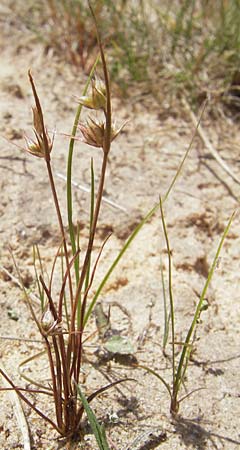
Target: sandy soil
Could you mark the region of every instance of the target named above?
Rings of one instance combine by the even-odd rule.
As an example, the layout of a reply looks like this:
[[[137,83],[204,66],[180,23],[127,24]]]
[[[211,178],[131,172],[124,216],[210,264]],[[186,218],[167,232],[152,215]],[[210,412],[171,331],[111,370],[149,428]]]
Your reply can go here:
[[[115,449],[123,450],[178,449],[237,449],[240,443],[239,426],[239,311],[240,223],[236,215],[215,272],[208,295],[209,308],[202,316],[202,322],[198,329],[195,351],[186,378],[187,392],[199,387],[204,389],[190,396],[181,404],[180,417],[174,421],[169,414],[169,399],[160,381],[143,370],[136,369],[127,361],[113,360],[98,367],[99,358],[93,351],[102,344],[96,338],[89,345],[89,360],[95,365],[85,362],[87,392],[106,383],[106,374],[112,377],[133,377],[136,381],[105,393],[92,403],[98,418],[105,423],[107,434]],[[41,46],[11,12],[7,1],[1,5],[0,128],[1,140],[0,173],[1,195],[0,207],[1,265],[16,276],[9,252],[9,244],[13,250],[27,287],[36,290],[32,260],[32,244],[39,245],[45,267],[50,268],[59,242],[58,227],[43,162],[24,153],[23,134],[31,135],[31,108],[33,101],[26,71],[31,68],[37,84],[49,130],[56,130],[53,154],[53,166],[65,224],[67,223],[65,211],[66,195],[65,183],[58,174],[65,175],[68,139],[59,133],[70,133],[77,103],[74,96],[80,96],[85,77],[79,70],[75,72],[51,53],[45,54]],[[188,115],[176,104],[158,103],[135,88],[126,99],[113,98],[113,110],[118,123],[129,118],[130,122],[114,144],[111,152],[104,195],[108,199],[114,201],[119,207],[103,202],[97,234],[96,250],[110,230],[113,234],[105,249],[94,288],[135,226],[167,190],[191,138],[193,127]],[[165,205],[166,220],[168,225],[173,258],[173,283],[176,311],[177,341],[183,341],[222,232],[230,215],[238,206],[240,186],[228,176],[212,157],[197,137],[179,180]],[[133,327],[129,333],[127,318],[116,306],[112,308],[112,326],[132,341],[138,362],[149,366],[170,381],[169,360],[162,355],[163,323],[163,301],[160,270],[160,253],[164,248],[159,214],[155,214],[144,227],[111,278],[101,298],[105,311],[110,303],[117,302],[128,309]],[[1,319],[0,326],[1,364],[16,383],[26,386],[27,382],[19,377],[18,364],[42,350],[41,342],[26,342],[22,339],[39,339],[21,291],[2,270],[0,282],[0,297]],[[212,143],[240,179],[239,154],[239,132],[237,118],[216,104],[212,109],[215,114],[205,114],[202,124]],[[8,393],[1,392],[0,431],[0,449],[23,449],[23,437]],[[55,449],[66,448],[66,444],[58,440],[55,433],[27,407],[23,405],[30,431],[32,449]],[[100,152],[78,142],[75,153],[73,180],[88,187],[90,158],[94,157],[95,173],[98,180],[100,165]],[[81,223],[83,249],[86,241],[89,195],[74,187],[74,219]],[[39,380],[47,375],[45,358],[38,358],[24,368],[25,374]],[[92,449],[98,448],[89,430],[79,448]],[[38,404],[42,410],[51,412],[51,405],[40,399]],[[89,329],[96,329],[93,317]],[[166,254],[163,250],[163,260],[167,262]]]

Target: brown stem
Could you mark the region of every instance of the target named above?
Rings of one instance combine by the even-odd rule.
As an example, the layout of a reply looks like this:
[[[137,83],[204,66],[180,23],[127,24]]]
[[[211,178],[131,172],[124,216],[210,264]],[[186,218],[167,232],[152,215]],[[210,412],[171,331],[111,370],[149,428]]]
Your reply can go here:
[[[75,320],[77,307],[78,299],[80,295],[87,270],[90,257],[92,250],[95,235],[97,224],[102,198],[105,179],[106,170],[108,158],[108,155],[104,153],[101,171],[101,175],[100,179],[96,204],[92,226],[87,249],[80,278],[75,298],[73,312],[72,317],[74,322]]]
[[[53,341],[55,353],[56,361],[56,367],[57,373],[55,374],[54,364],[52,357],[51,349],[46,336],[42,333],[46,343],[47,347],[50,367],[52,379],[54,395],[56,414],[58,422],[62,424],[62,398],[61,400],[62,392],[62,384],[63,386],[65,405],[68,400],[73,395],[72,390],[70,378],[70,364],[66,356],[66,352],[64,340],[62,333],[58,334],[58,342],[53,335]],[[51,310],[55,320],[60,321],[56,311],[50,294],[41,276],[39,277],[48,298]],[[67,407],[64,410],[64,420],[66,429],[68,429],[69,419],[69,411]]]
[[[108,235],[102,245],[93,268],[89,284],[84,294],[81,311],[80,326],[79,341],[77,349],[78,353],[77,354],[77,367],[76,372],[79,377],[81,363],[82,355],[82,342],[83,338],[84,320],[84,311],[85,311],[88,294],[91,288],[94,278],[97,267],[99,261],[104,247],[107,241],[110,237],[110,235]],[[78,379],[77,379],[76,380],[77,385],[79,381]]]
[[[179,410],[179,402],[177,400],[176,395],[173,395],[171,399],[170,409],[170,413],[174,416],[176,416]]]
[[[52,313],[54,320],[58,320],[58,315],[54,304],[49,290],[48,289],[42,277],[42,275],[40,275],[39,278],[40,283],[41,283],[45,293],[46,293],[49,303],[51,313]]]
[[[79,355],[79,348],[82,344],[82,338],[83,328],[79,329],[78,335],[74,337],[75,325],[75,321],[78,302],[85,278],[92,250],[97,224],[101,204],[107,164],[108,158],[108,154],[104,153],[102,165],[101,174],[99,185],[97,198],[93,221],[87,249],[80,278],[78,285],[74,302],[74,306],[72,311],[71,324],[70,328],[71,332],[69,342],[68,354],[71,350],[73,345],[73,338],[74,340],[74,346],[72,366],[71,373],[74,373],[75,380],[78,380],[80,374],[76,370],[77,355]],[[86,303],[81,307],[85,308],[81,310],[81,316],[84,317]],[[80,367],[80,363],[78,361],[77,367]]]
[[[72,282],[70,274],[70,267],[67,248],[65,233],[62,218],[59,204],[56,190],[52,172],[51,165],[50,161],[46,160],[47,169],[52,193],[56,210],[60,229],[61,234],[63,242],[64,251],[67,269],[67,271],[69,275],[68,280],[69,278],[69,287],[71,303],[71,306],[73,306],[73,295]]]
[[[102,165],[101,175],[100,179],[96,204],[92,226],[87,249],[84,261],[80,279],[78,285],[73,308],[71,320],[71,325],[70,346],[72,342],[72,338],[75,328],[75,321],[77,309],[78,301],[82,289],[88,266],[93,246],[94,239],[96,231],[98,218],[102,199],[105,177],[107,165],[108,155],[104,153]],[[75,372],[75,379],[78,379],[78,374],[74,368],[76,363],[77,358],[77,354],[79,354],[78,347],[81,346],[83,329],[81,329],[79,334],[75,338],[75,348],[74,355],[72,363],[72,373]],[[85,301],[85,305],[81,305],[85,308],[81,312],[81,316],[84,317],[86,303]],[[79,362],[77,365],[79,366]]]
[[[111,110],[111,100],[110,83],[108,71],[100,35],[96,18],[90,2],[88,2],[94,20],[99,48],[102,62],[106,92],[107,104],[105,114],[106,123],[105,124],[105,131],[103,149],[104,154],[102,164],[101,174],[98,191],[93,221],[87,248],[80,278],[77,288],[76,294],[72,311],[71,324],[70,330],[71,330],[68,349],[68,355],[74,347],[71,374],[74,373],[76,382],[79,378],[80,369],[81,365],[83,325],[83,319],[78,326],[79,333],[75,338],[71,337],[74,335],[76,314],[79,300],[86,275],[92,251],[95,234],[99,215],[103,192],[108,156],[111,146],[112,119]],[[81,312],[81,318],[84,318],[87,298],[82,305]],[[73,338],[74,340],[74,346],[73,343]]]
[[[50,345],[48,340],[46,336],[45,339],[45,343],[47,350],[50,369],[52,382],[52,386],[54,397],[55,410],[56,412],[57,423],[60,428],[62,428],[62,424],[61,401],[62,403],[61,394],[61,388],[60,390],[58,385],[57,387],[56,379],[59,381],[59,380],[58,376],[57,379],[56,376],[53,359]],[[56,360],[58,363],[58,357],[57,359],[58,351],[56,354],[56,348],[54,348],[55,350]],[[58,365],[57,363],[57,367],[58,369]]]

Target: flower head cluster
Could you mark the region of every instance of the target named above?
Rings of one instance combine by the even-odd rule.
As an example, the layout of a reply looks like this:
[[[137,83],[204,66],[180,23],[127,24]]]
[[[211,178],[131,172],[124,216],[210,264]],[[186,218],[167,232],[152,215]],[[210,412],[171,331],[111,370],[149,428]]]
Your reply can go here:
[[[62,327],[58,320],[54,320],[53,314],[52,313],[49,308],[50,307],[46,307],[45,310],[42,315],[41,321],[41,325],[42,333],[47,336],[49,335],[53,335],[58,334],[62,331]]]
[[[109,152],[109,145],[118,135],[122,129],[125,124],[123,124],[120,128],[116,128],[115,124],[112,123],[111,118],[108,121],[107,118],[111,117],[111,107],[110,110],[110,114],[107,108],[107,93],[106,86],[100,78],[96,77],[92,80],[91,89],[91,95],[87,96],[82,96],[79,100],[80,104],[87,108],[97,111],[102,110],[105,116],[105,120],[100,120],[89,117],[86,123],[80,123],[79,128],[82,134],[83,141],[89,145],[100,148],[103,148],[104,152]],[[107,141],[109,144],[105,145]]]
[[[49,161],[50,159],[50,155],[53,145],[53,140],[51,140],[47,131],[45,127],[44,122],[43,114],[40,102],[35,86],[30,70],[28,73],[30,82],[31,84],[36,106],[32,108],[33,114],[33,129],[36,140],[32,140],[26,139],[27,146],[26,150],[31,154],[38,157],[43,158]]]
[[[96,147],[103,148],[104,146],[105,137],[106,133],[106,127],[104,122],[103,121],[93,120],[90,116],[86,124],[79,124],[79,128],[81,132],[83,137],[83,141],[89,145]],[[115,125],[111,125],[111,142],[116,138],[125,124],[123,124],[118,130]]]
[[[36,107],[32,107],[33,113],[33,118],[34,132],[36,139],[35,141],[27,139],[26,141],[27,143],[27,151],[31,154],[38,157],[42,158],[46,158],[46,155],[49,155],[51,152],[53,144],[53,141],[51,140],[47,131],[42,123],[41,119],[40,119],[38,111]]]
[[[83,96],[79,98],[79,103],[84,106],[90,109],[97,110],[102,110],[106,111],[106,101],[107,103],[106,94],[106,90],[105,85],[100,78],[96,77],[94,78],[93,78],[91,83],[92,91],[90,96]]]

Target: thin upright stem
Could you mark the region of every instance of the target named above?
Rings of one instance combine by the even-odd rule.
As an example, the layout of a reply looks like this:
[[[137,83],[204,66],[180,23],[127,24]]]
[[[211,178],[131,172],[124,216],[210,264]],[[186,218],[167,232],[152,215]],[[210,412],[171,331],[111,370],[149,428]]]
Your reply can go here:
[[[62,218],[61,212],[58,199],[54,181],[50,161],[46,160],[47,169],[51,188],[52,193],[55,206],[59,224],[61,234],[63,242],[64,253],[66,262],[67,270],[67,271],[69,275],[68,279],[69,281],[69,289],[70,293],[71,305],[73,305],[73,293],[72,282],[70,274],[70,265],[68,255],[66,240],[64,228]]]
[[[99,215],[102,198],[106,172],[108,157],[107,153],[104,153],[98,191],[91,232],[90,233],[89,239],[84,261],[80,278],[75,297],[71,320],[71,331],[69,343],[69,352],[73,342],[71,337],[74,336],[75,327],[76,311],[77,313],[78,302],[88,268],[89,261],[91,256],[96,229]],[[72,363],[72,372],[76,366],[75,366],[77,359],[77,355],[79,355],[78,347],[82,345],[83,324],[83,320],[81,320],[78,329],[79,332],[75,338],[75,348],[74,357]],[[81,317],[84,318],[85,311],[86,307],[86,300],[81,308]],[[75,372],[76,382],[79,376],[78,371]],[[78,362],[76,367],[80,367],[80,363]]]
[[[167,248],[168,258],[168,280],[169,290],[170,308],[171,326],[172,344],[171,342],[172,348],[172,375],[173,391],[175,388],[175,381],[176,377],[175,370],[175,324],[174,309],[174,305],[172,289],[172,277],[171,256],[171,251],[168,237],[166,225],[164,217],[164,213],[162,204],[162,200],[160,197],[160,208],[163,228],[165,240]]]
[[[92,226],[89,238],[88,245],[83,266],[81,275],[77,289],[75,300],[74,307],[72,315],[73,317],[72,326],[75,321],[78,299],[80,295],[85,277],[88,269],[88,265],[90,258],[95,235],[98,218],[102,199],[108,156],[111,146],[112,115],[111,110],[111,96],[109,75],[100,35],[96,18],[92,6],[88,1],[95,25],[97,37],[103,69],[104,79],[106,91],[106,111],[104,111],[106,120],[105,127],[105,132],[103,148],[104,155],[102,165],[101,174],[98,191]],[[81,314],[85,314],[82,311]]]
[[[75,140],[74,138],[76,134],[77,128],[81,113],[82,109],[82,105],[80,103],[77,109],[75,118],[71,134],[71,139],[70,139],[68,156],[67,171],[67,203],[68,221],[69,231],[72,249],[72,255],[74,256],[77,251],[77,247],[75,239],[74,227],[73,222],[72,197],[72,182],[71,184],[72,176],[72,169],[73,153]],[[98,56],[90,72],[89,77],[82,94],[83,96],[87,94],[86,93],[88,88],[94,72],[99,61],[99,56]],[[79,280],[79,256],[75,261],[74,266],[75,266],[75,270],[76,284]]]
[[[86,274],[88,266],[89,259],[91,254],[95,235],[101,204],[102,198],[105,179],[107,163],[108,159],[108,155],[104,153],[102,164],[101,173],[96,203],[93,220],[92,226],[90,234],[86,253],[84,261],[80,279],[75,298],[75,303],[73,312],[74,320],[75,320],[76,309],[77,305],[77,301],[81,292],[83,284]]]

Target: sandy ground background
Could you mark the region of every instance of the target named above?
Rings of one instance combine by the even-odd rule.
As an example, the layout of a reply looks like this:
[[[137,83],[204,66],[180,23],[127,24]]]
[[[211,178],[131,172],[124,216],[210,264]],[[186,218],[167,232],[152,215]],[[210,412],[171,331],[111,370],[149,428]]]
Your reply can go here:
[[[209,308],[202,316],[202,322],[198,329],[195,351],[187,373],[186,388],[188,392],[198,387],[204,388],[186,399],[181,405],[181,416],[177,422],[169,416],[169,398],[160,382],[145,371],[133,368],[129,361],[112,361],[98,366],[99,358],[93,351],[102,345],[96,338],[89,345],[89,359],[95,366],[86,361],[86,386],[87,392],[106,383],[105,373],[112,377],[134,377],[138,382],[123,385],[100,396],[92,405],[99,419],[105,423],[107,434],[115,449],[127,450],[174,449],[237,449],[240,443],[239,426],[239,317],[240,225],[237,213],[216,268],[208,295]],[[31,108],[33,101],[26,71],[32,68],[49,130],[56,130],[53,154],[53,167],[65,225],[66,190],[64,181],[57,174],[65,175],[68,139],[59,133],[70,133],[77,103],[75,98],[80,95],[86,78],[84,74],[75,71],[49,53],[45,54],[41,46],[9,10],[7,2],[1,5],[0,126],[1,141],[0,164],[0,265],[16,276],[8,248],[11,245],[27,286],[35,291],[34,272],[32,262],[32,245],[38,243],[46,269],[51,266],[59,241],[58,227],[43,162],[25,153],[23,134],[31,135]],[[97,233],[96,252],[104,238],[111,230],[112,236],[106,246],[94,288],[136,225],[167,190],[192,136],[194,125],[178,103],[169,105],[167,101],[157,102],[135,88],[126,99],[113,96],[113,111],[118,123],[130,118],[129,123],[114,144],[111,152],[104,195],[123,209],[103,203]],[[187,330],[221,235],[232,212],[238,207],[240,190],[238,183],[225,173],[205,147],[200,138],[196,136],[193,147],[174,189],[165,205],[165,210],[173,259],[173,286],[176,310],[176,332],[178,341],[183,340]],[[128,330],[128,320],[118,307],[112,307],[112,326],[132,341],[138,362],[149,366],[171,381],[170,362],[162,355],[163,323],[163,301],[160,268],[160,254],[163,249],[163,260],[166,266],[167,257],[162,236],[160,214],[155,214],[142,230],[111,278],[101,298],[105,312],[113,301],[128,309],[133,329]],[[23,341],[24,337],[39,340],[21,291],[2,270],[0,282],[0,345],[1,363],[15,382],[25,386],[27,382],[19,379],[18,364],[43,349],[41,343]],[[239,115],[223,109],[221,105],[210,106],[202,121],[202,125],[213,145],[240,179]],[[0,449],[23,449],[23,439],[8,393],[0,392]],[[54,432],[27,407],[23,405],[31,433],[32,449],[55,449],[66,448],[66,444],[58,440]],[[101,159],[99,151],[77,142],[75,151],[73,180],[89,187],[90,177],[89,173],[90,157],[94,157],[95,173],[98,180]],[[89,195],[74,187],[74,219],[81,223],[83,248],[88,231],[87,226]],[[26,373],[37,379],[45,379],[46,361],[42,357],[25,366]],[[97,449],[90,431],[86,434],[84,443],[76,448]],[[51,414],[51,406],[40,399],[38,405]],[[89,329],[96,329],[93,317]],[[9,341],[6,336],[19,339]]]

